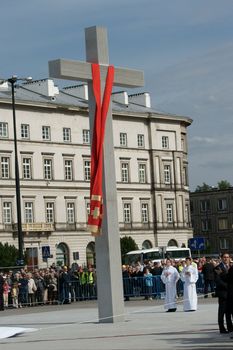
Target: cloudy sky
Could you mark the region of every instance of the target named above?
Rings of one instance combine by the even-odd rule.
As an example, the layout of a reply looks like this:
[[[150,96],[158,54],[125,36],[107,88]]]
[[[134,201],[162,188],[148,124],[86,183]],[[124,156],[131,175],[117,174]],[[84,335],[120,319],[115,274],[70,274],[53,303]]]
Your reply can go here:
[[[145,70],[145,90],[151,93],[153,108],[162,111],[190,116],[194,121],[189,130],[189,169],[191,190],[204,182],[213,185],[224,178],[233,184],[233,59],[233,0],[33,0],[0,0],[1,20],[0,41],[1,45],[0,64],[0,77],[8,77],[14,74],[21,76],[33,76],[34,80],[48,76],[47,62],[52,59],[63,58],[85,60],[84,28],[95,25],[108,27],[110,62],[119,66]]]

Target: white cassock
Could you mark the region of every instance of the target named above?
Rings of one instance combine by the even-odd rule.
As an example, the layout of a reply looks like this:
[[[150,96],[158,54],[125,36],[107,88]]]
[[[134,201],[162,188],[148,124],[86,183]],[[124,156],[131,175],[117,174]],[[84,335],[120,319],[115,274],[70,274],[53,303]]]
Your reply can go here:
[[[180,277],[178,272],[177,269],[172,266],[170,266],[164,268],[162,273],[161,275],[161,279],[162,281],[165,285],[166,296],[165,297],[165,302],[164,307],[166,310],[171,309],[175,309],[176,307],[176,296],[177,292],[176,288],[176,284]]]
[[[181,273],[181,279],[184,283],[183,307],[184,311],[197,310],[197,300],[196,283],[198,279],[198,271],[196,267],[192,265],[184,267],[184,268]]]

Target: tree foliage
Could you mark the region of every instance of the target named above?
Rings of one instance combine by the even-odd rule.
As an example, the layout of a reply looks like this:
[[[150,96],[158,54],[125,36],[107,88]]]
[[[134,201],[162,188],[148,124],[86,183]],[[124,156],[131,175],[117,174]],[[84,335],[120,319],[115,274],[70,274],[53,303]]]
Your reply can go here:
[[[125,236],[120,239],[121,253],[123,259],[124,255],[130,251],[139,249],[136,243],[133,238],[129,236]]]
[[[231,184],[226,180],[222,180],[218,182],[218,189],[221,190],[225,190],[231,187]]]
[[[216,188],[215,186],[211,186],[207,184],[204,181],[202,185],[198,185],[195,190],[195,192],[203,192],[217,190],[225,190],[230,188],[231,187],[232,187],[230,183],[226,180],[222,180],[218,182]]]
[[[212,190],[212,187],[204,182],[203,183],[202,185],[198,185],[196,188],[195,192],[210,191]]]
[[[18,250],[15,246],[11,245],[7,245],[9,244],[7,243],[4,244],[0,243],[0,267],[6,267],[15,266],[16,264],[17,259],[18,255]]]

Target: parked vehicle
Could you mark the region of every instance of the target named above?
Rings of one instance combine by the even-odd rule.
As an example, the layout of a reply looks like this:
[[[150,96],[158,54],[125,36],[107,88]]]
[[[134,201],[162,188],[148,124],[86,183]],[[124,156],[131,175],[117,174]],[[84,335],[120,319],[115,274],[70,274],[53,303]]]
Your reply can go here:
[[[148,249],[137,250],[128,252],[124,257],[125,264],[130,265],[131,265],[137,262],[143,263],[145,260],[149,260],[153,262],[159,262],[164,259],[169,258],[173,259],[177,261],[179,260],[183,260],[187,257],[191,257],[191,253],[190,248],[180,248],[171,246],[169,247],[156,247]]]

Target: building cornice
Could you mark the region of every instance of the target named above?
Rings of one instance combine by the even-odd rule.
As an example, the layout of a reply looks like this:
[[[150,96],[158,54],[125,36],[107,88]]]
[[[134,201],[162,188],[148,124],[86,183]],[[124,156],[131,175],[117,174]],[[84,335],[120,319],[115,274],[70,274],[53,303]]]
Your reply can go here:
[[[163,120],[165,119],[175,123],[179,122],[183,123],[187,126],[191,125],[193,120],[189,117],[177,115],[163,113],[151,111],[146,112],[140,111],[133,111],[127,110],[121,111],[117,111],[113,109],[112,114],[115,119],[119,118],[124,117],[145,119],[150,121]],[[87,116],[88,111],[88,107],[83,107],[71,105],[51,103],[47,102],[30,101],[24,100],[16,100],[16,108],[26,109],[25,108],[30,110],[31,108],[47,110],[52,110],[58,112],[64,113],[64,111],[67,113],[76,113],[78,112],[82,114]],[[11,108],[11,100],[0,98],[0,107],[7,107]]]

